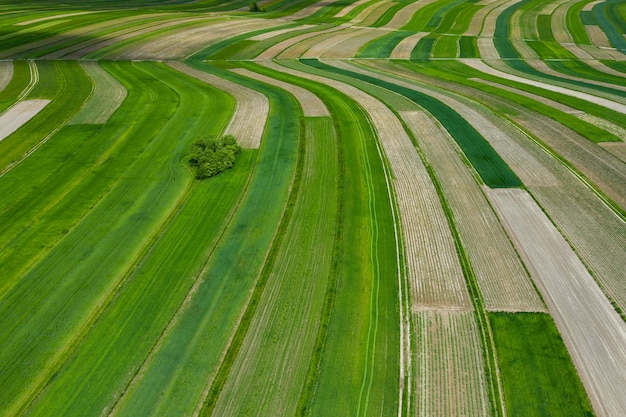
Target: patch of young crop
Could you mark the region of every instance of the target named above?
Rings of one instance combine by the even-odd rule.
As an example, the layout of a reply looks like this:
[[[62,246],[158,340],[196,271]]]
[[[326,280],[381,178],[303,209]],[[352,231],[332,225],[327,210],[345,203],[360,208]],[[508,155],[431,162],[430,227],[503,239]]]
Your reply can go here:
[[[552,318],[548,314],[532,313],[488,313],[491,324],[498,356],[498,362],[506,399],[505,403],[509,417],[541,417],[545,416],[562,417],[589,417],[594,415],[590,402],[567,350]]]

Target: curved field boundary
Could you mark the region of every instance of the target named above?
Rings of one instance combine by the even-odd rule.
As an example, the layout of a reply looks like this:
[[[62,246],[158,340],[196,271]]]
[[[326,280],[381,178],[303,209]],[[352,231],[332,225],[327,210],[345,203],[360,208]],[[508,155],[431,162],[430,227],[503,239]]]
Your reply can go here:
[[[293,31],[311,29],[317,26],[315,25],[300,25],[292,27],[273,31],[270,31],[248,38],[249,40],[254,41],[261,41],[269,39],[273,37],[292,32]]]
[[[484,73],[528,85],[541,88],[550,91],[581,99],[607,108],[621,113],[626,114],[626,105],[600,97],[550,84],[533,80],[502,72],[489,66],[480,60],[468,59],[461,59],[460,61],[467,65]]]
[[[95,86],[95,90],[85,105],[73,118],[69,120],[68,125],[77,124],[101,124],[106,123],[114,112],[116,111],[127,96],[127,89],[113,77],[106,72],[97,62],[81,62],[81,65]]]
[[[185,64],[178,62],[171,62],[167,65],[177,70],[216,87],[235,97],[236,103],[236,109],[231,121],[225,130],[225,134],[232,134],[243,148],[259,148],[269,113],[269,101],[267,97],[261,93],[242,85],[191,67]]]
[[[430,34],[427,32],[420,32],[409,36],[400,41],[391,53],[390,58],[395,59],[410,59],[412,52],[421,39]]]
[[[389,22],[381,28],[399,30],[410,22],[413,16],[418,10],[427,5],[438,0],[422,0],[413,2],[399,10]]]
[[[12,61],[2,61],[0,64],[0,91],[4,90],[11,80],[13,76],[14,70],[14,66]]]
[[[577,368],[597,415],[601,417],[619,417],[626,409],[626,398],[623,394],[623,388],[626,384],[626,324],[615,311],[598,286],[569,245],[526,191],[517,189],[501,189],[497,190],[486,190],[488,194],[543,296]]]
[[[315,32],[305,33],[280,42],[267,49],[256,57],[258,59],[271,59],[283,55],[287,57],[297,58],[299,55],[290,56],[288,49],[297,44],[308,39],[341,30],[345,29],[345,26],[339,26]]]
[[[416,415],[420,417],[479,416],[487,417],[491,416],[484,361],[478,327],[472,312],[441,311],[424,311],[415,313],[413,319],[415,323],[417,348],[416,363]]]
[[[379,0],[374,3],[366,8],[358,15],[354,18],[348,22],[348,24],[358,26],[368,26],[375,23],[387,10],[396,4],[390,0]]]
[[[336,58],[349,58],[357,54],[358,50],[365,44],[370,41],[385,35],[388,32],[374,29],[365,28],[363,29],[358,29],[351,33],[344,33],[329,39],[312,47],[301,56],[304,58],[317,58],[321,57]]]
[[[424,112],[412,111],[400,113],[402,118],[412,130],[427,158],[437,174],[447,200],[454,215],[464,247],[470,258],[481,291],[483,295],[485,309],[492,311],[545,311],[545,307],[533,286],[529,277],[495,214],[473,176],[451,145],[454,141],[443,128]]]
[[[353,10],[358,7],[362,5],[371,1],[372,0],[358,0],[345,7],[339,11],[339,12],[334,15],[334,18],[339,18],[344,17]]]
[[[233,73],[234,72],[283,89],[293,95],[299,102],[305,117],[319,117],[330,116],[330,113],[325,105],[316,95],[305,89],[255,72],[242,68],[232,69]]]
[[[32,100],[20,101],[0,115],[0,141],[1,141],[10,135],[35,116],[51,101],[49,100],[34,99]]]
[[[395,178],[394,183],[403,230],[406,252],[411,295],[414,309],[437,309],[441,308],[466,310],[472,308],[463,274],[444,212],[436,190],[421,159],[398,118],[382,103],[368,94],[348,84],[321,76],[293,71],[274,64],[265,65],[287,73],[306,77],[330,86],[346,94],[361,105],[368,114],[376,131]]]
[[[482,34],[482,36],[493,36],[494,29],[488,26],[495,23],[494,16],[491,16],[488,20],[487,16],[491,14],[492,10],[500,6],[502,2],[507,0],[487,0],[479,3],[482,7],[472,17],[467,29],[464,33],[465,36],[477,36]]]

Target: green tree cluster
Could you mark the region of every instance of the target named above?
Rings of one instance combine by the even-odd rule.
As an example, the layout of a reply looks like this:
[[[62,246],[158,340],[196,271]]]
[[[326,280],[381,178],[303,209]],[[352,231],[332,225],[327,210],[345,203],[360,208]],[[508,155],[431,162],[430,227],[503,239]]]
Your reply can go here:
[[[196,179],[204,179],[218,174],[227,169],[230,169],[233,165],[237,155],[241,149],[232,135],[227,135],[217,139],[202,138],[193,143],[192,150],[188,160],[189,164],[195,172]]]

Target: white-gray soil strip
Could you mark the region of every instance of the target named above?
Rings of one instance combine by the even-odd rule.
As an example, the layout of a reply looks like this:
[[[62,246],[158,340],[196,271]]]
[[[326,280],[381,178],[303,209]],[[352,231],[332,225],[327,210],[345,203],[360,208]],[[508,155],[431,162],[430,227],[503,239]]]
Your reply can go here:
[[[570,353],[598,417],[623,417],[626,410],[626,396],[623,391],[626,386],[626,324],[616,312],[585,267],[562,236],[528,193],[520,189],[487,189],[486,191],[509,233],[541,293]]]
[[[472,306],[450,229],[437,192],[418,153],[399,120],[384,104],[368,94],[348,84],[328,78],[285,68],[273,62],[268,62],[263,64],[277,70],[323,83],[344,93],[361,105],[369,116],[395,177],[393,182],[396,192],[399,211],[403,229],[413,310],[472,310]]]
[[[420,40],[425,36],[429,34],[428,32],[419,32],[405,38],[400,41],[392,51],[389,58],[398,59],[410,59],[412,51]]]
[[[81,65],[96,87],[88,102],[68,123],[68,125],[81,124],[103,124],[107,122],[111,116],[119,107],[127,96],[127,90],[123,85],[101,67],[97,61],[80,61]]]
[[[174,69],[184,73],[213,86],[226,92],[234,97],[236,101],[236,108],[233,116],[228,126],[225,130],[225,134],[232,134],[243,148],[259,148],[269,112],[269,101],[267,97],[257,91],[233,82],[199,70],[192,68],[181,62],[169,62],[168,65]]]
[[[504,79],[521,83],[577,98],[602,106],[621,113],[626,114],[626,105],[610,100],[583,92],[577,91],[562,87],[524,78],[497,70],[489,66],[480,60],[474,59],[461,59],[460,61],[473,68],[487,74],[496,76]]]
[[[14,65],[12,61],[0,61],[0,91],[4,90],[11,80],[13,76],[14,69]]]
[[[299,26],[266,32],[249,38],[249,40],[254,41],[261,41],[277,36],[294,31],[309,29],[315,27],[315,25],[301,25]]]
[[[51,100],[35,99],[18,102],[0,115],[0,141],[2,141],[30,120],[42,110]]]
[[[245,76],[280,88],[292,94],[299,102],[305,117],[318,117],[331,116],[326,106],[318,97],[308,90],[295,85],[260,74],[254,72],[243,68],[239,68],[235,69],[232,69],[232,71]]]

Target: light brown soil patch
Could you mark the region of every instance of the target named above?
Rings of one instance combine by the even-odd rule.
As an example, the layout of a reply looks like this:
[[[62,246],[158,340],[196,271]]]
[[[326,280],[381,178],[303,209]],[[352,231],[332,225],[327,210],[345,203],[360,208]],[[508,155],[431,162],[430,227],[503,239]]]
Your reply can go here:
[[[348,23],[351,24],[361,26],[368,26],[376,22],[384,12],[395,5],[397,3],[387,0],[379,0],[367,8],[357,16]]]
[[[399,29],[409,23],[415,13],[420,9],[437,0],[421,0],[409,4],[398,11],[394,16],[383,28],[390,29]]]
[[[0,141],[2,141],[39,113],[51,100],[34,99],[34,100],[19,101],[0,115]]]
[[[593,44],[600,47],[606,47],[610,48],[612,46],[608,38],[604,32],[599,26],[593,25],[586,25],[585,27]]]
[[[528,193],[520,189],[486,190],[545,300],[576,366],[597,415],[601,417],[619,417],[626,409],[626,398],[623,389],[626,384],[626,324],[615,311],[587,270],[565,240]]]
[[[308,39],[324,35],[325,34],[345,29],[341,26],[339,26],[324,30],[302,34],[280,42],[269,48],[257,56],[257,59],[271,59],[280,56],[284,58],[296,58],[300,56],[301,52],[296,55],[289,52],[289,49],[295,45]]]
[[[356,29],[350,28],[328,37],[324,40],[314,44],[305,52],[302,55],[303,58],[318,58],[322,56],[326,53],[337,55],[340,52],[333,52],[342,42],[346,42],[350,39],[365,33],[371,33],[371,30],[362,28],[363,29]]]
[[[294,31],[296,31],[313,28],[316,26],[314,25],[301,25],[295,27],[287,28],[273,31],[269,31],[255,36],[248,39],[254,41],[261,41],[269,39],[273,37],[277,36]]]
[[[413,314],[417,332],[416,379],[415,384],[416,406],[416,415],[420,417],[433,417],[490,416],[489,397],[486,381],[485,369],[478,329],[472,312],[435,311],[424,311]]]
[[[620,142],[608,142],[600,144],[603,148],[609,152],[623,161],[626,162],[626,143]]]
[[[236,107],[234,115],[225,131],[226,134],[233,134],[242,148],[258,148],[260,144],[269,112],[269,100],[262,94],[246,87],[218,77],[208,73],[197,70],[179,62],[171,62],[167,64],[174,69],[184,73],[218,88],[226,92],[234,97],[236,101]]]
[[[311,92],[303,88],[260,74],[244,69],[238,68],[240,69],[233,69],[232,71],[245,76],[280,88],[285,90],[294,96],[299,102],[305,117],[316,117],[331,116],[327,108],[319,98]]]
[[[489,37],[478,37],[477,40],[477,48],[479,52],[480,57],[485,60],[496,60],[500,58],[497,50],[494,43],[493,38]]]
[[[0,61],[0,91],[4,90],[11,80],[13,75],[14,66],[12,61]]]
[[[402,39],[396,46],[391,53],[390,58],[397,59],[410,59],[412,51],[420,40],[425,36],[429,34],[428,32],[418,32],[417,34],[411,35],[406,38]]]
[[[357,7],[370,1],[372,0],[359,0],[355,2],[354,2],[349,5],[345,7],[335,15],[334,16],[335,18],[339,18],[344,17],[353,10]]]

